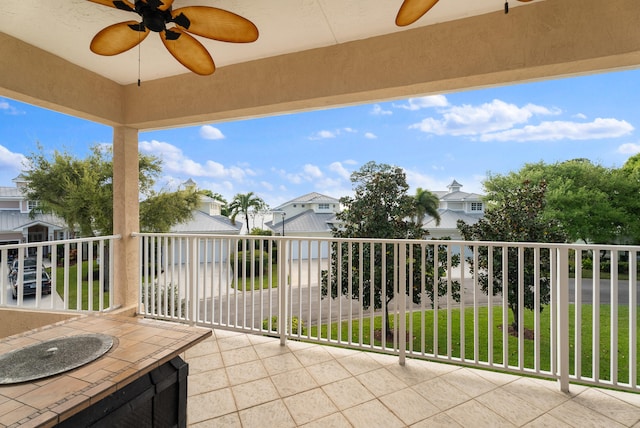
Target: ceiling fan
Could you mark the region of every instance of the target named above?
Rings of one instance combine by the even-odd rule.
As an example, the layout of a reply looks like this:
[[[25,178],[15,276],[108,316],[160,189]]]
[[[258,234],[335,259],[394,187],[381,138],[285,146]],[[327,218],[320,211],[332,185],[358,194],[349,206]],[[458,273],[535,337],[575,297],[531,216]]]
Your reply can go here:
[[[174,0],[88,0],[94,3],[136,13],[141,17],[141,21],[127,21],[108,26],[96,34],[90,44],[90,50],[96,54],[110,56],[120,54],[140,44],[151,31],[158,33],[164,45],[177,61],[193,72],[200,75],[211,75],[215,70],[215,64],[208,51],[192,34],[215,40],[236,43],[248,43],[258,39],[258,29],[251,21],[227,10],[204,6],[191,6],[173,9]]]
[[[406,26],[411,24],[418,20],[432,8],[439,0],[404,0],[399,10],[395,21],[397,26]],[[508,0],[505,0],[505,13],[508,13]],[[517,0],[521,2],[529,2],[533,0]]]

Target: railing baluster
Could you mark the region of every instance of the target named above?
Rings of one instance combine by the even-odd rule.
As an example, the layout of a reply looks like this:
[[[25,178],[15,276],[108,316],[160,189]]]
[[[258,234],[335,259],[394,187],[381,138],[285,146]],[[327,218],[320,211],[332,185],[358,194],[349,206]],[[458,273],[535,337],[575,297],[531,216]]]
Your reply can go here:
[[[452,320],[452,313],[453,315],[452,306],[452,281],[451,250],[451,246],[447,244],[446,249],[446,258],[447,256],[446,265],[446,288],[447,286],[446,293],[447,333],[447,356],[449,360],[452,358],[453,349],[452,342],[453,325]]]
[[[613,385],[617,385],[618,381],[618,297],[618,250],[610,250],[610,297],[611,301],[610,322],[610,380]]]
[[[593,304],[592,309],[593,313],[592,318],[592,377],[597,382],[600,378],[600,322],[599,324],[600,316],[600,249],[593,250],[592,284],[593,288],[592,297]]]
[[[558,376],[561,392],[569,393],[569,293],[568,289],[569,279],[568,256],[568,250],[565,246],[557,248],[558,268],[557,286],[558,290]]]
[[[629,384],[632,388],[636,389],[638,385],[637,380],[638,371],[637,366],[638,362],[637,347],[637,324],[638,310],[637,287],[638,251],[629,251],[629,323],[628,327],[629,331]]]
[[[509,296],[509,272],[508,268],[509,258],[509,251],[510,247],[505,245],[506,246],[502,246],[502,323],[502,366],[506,369],[509,365],[509,324],[508,320],[509,312],[509,304],[508,300]]]
[[[539,374],[541,370],[541,357],[540,353],[541,347],[541,313],[542,309],[541,304],[541,276],[540,271],[541,265],[540,248],[536,247],[534,250],[534,292],[535,296],[534,307],[534,371]]]
[[[574,262],[575,266],[574,293],[575,297],[574,302],[574,371],[576,379],[580,379],[582,376],[582,297],[582,250],[576,248],[575,253]]]
[[[400,243],[396,246],[399,250],[399,263],[394,266],[400,266],[397,284],[396,293],[395,295],[400,297],[393,300],[400,300],[399,305],[399,311],[396,316],[399,321],[398,326],[398,336],[399,364],[404,367],[406,360],[406,342],[407,338],[406,329],[406,317],[407,295],[405,291],[408,283],[410,289],[412,289],[412,277],[407,278],[407,272],[406,268],[407,264],[407,251],[406,244]]]

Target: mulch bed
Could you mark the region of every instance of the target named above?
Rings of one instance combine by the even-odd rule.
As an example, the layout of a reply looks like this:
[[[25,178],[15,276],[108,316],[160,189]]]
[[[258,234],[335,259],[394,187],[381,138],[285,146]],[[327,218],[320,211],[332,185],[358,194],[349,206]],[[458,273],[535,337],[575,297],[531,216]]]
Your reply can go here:
[[[534,340],[535,336],[535,334],[533,330],[526,328],[523,329],[524,334],[524,338],[527,340]],[[515,329],[513,325],[509,324],[508,332],[509,334],[510,335],[514,337],[518,337],[518,330]],[[498,324],[497,328],[501,331],[503,330],[503,326]]]

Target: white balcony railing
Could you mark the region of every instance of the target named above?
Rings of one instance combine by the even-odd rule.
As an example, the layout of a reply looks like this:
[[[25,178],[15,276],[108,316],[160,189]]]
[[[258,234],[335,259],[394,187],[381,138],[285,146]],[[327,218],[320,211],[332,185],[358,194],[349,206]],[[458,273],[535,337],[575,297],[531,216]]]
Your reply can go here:
[[[120,236],[105,236],[100,237],[5,245],[0,246],[0,307],[13,308],[27,308],[31,310],[47,310],[81,312],[102,312],[113,308],[113,274],[113,242]]]
[[[325,343],[398,355],[401,364],[407,356],[559,379],[562,390],[567,390],[570,381],[599,385],[638,392],[638,262],[640,247],[491,242],[327,239],[317,238],[150,234],[139,234],[141,247],[140,312],[150,317],[277,336],[284,342],[286,338]]]

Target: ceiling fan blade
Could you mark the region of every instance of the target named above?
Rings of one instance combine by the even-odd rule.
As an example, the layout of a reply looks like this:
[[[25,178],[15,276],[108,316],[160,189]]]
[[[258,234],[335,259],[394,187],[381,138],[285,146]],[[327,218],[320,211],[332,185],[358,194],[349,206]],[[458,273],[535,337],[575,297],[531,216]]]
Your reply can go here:
[[[130,1],[126,0],[87,0],[99,4],[119,9],[127,11],[131,11],[135,12],[135,7]]]
[[[431,9],[439,0],[404,0],[404,1],[400,8],[395,21],[397,26],[406,26],[415,22]]]
[[[178,26],[187,31],[194,34],[211,39],[228,42],[241,43],[246,43],[255,41],[258,37],[258,29],[251,21],[236,14],[228,11],[216,8],[204,6],[188,6],[172,11],[173,20]]]
[[[99,55],[112,56],[126,51],[137,45],[146,38],[150,31],[135,21],[128,21],[108,26],[96,34],[91,42],[90,47],[91,51]]]
[[[172,54],[177,61],[193,72],[200,75],[211,75],[215,70],[215,65],[210,55],[204,46],[192,36],[178,28],[172,28],[160,33],[163,42],[168,51]]]
[[[153,9],[157,9],[163,11],[168,10],[172,5],[174,1],[175,0],[134,0],[137,1],[141,1]]]
[[[158,9],[164,11],[169,9],[172,5],[174,1],[175,0],[162,0],[160,1],[164,4],[160,6],[159,5]]]

